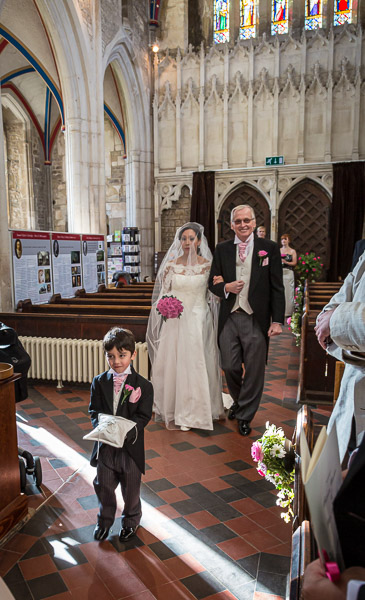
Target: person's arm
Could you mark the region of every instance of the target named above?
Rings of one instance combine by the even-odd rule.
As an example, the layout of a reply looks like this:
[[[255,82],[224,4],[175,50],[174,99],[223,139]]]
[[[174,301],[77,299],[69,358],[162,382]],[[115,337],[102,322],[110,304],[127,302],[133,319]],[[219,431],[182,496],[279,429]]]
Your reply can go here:
[[[99,412],[101,412],[102,400],[102,395],[98,379],[94,376],[91,386],[91,391],[90,402],[88,412],[89,412],[93,428],[95,428],[98,424],[98,420]]]
[[[208,283],[208,287],[211,292],[215,295],[221,298],[226,298],[224,287],[225,289],[225,286],[222,267],[219,249],[217,247],[213,256],[213,258],[209,278]],[[223,280],[216,284],[214,284],[214,276],[222,276]]]
[[[137,404],[137,409],[133,415],[130,420],[136,423],[138,432],[142,431],[150,421],[152,416],[153,401],[153,397],[154,393],[152,384],[147,380],[143,380],[142,382],[138,382],[141,389],[141,396]],[[127,433],[126,440],[127,442],[134,441],[135,437],[135,432],[134,428]]]

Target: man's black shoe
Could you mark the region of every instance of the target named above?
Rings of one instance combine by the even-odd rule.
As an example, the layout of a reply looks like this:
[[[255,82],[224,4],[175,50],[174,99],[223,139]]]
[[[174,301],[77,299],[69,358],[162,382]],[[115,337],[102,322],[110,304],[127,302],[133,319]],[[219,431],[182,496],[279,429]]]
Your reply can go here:
[[[251,428],[248,421],[242,420],[238,422],[238,430],[240,434],[244,436],[248,436],[251,432]]]
[[[122,542],[124,542],[128,540],[134,536],[136,532],[137,528],[138,527],[125,527],[121,529],[119,536],[119,540]]]
[[[101,541],[107,538],[109,533],[109,530],[110,528],[103,527],[98,524],[97,524],[94,531],[94,539],[97,541]]]
[[[239,408],[237,403],[235,402],[234,402],[229,409],[228,414],[228,419],[230,420],[234,420],[236,415],[235,414],[238,409]]]

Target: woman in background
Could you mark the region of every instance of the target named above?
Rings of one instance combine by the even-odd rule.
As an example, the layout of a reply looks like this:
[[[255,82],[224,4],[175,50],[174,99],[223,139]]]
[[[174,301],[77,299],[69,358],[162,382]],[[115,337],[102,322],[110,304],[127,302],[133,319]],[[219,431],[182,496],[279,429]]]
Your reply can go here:
[[[283,280],[285,291],[285,316],[288,317],[292,315],[294,307],[294,268],[297,263],[297,254],[295,250],[289,246],[291,239],[288,234],[284,233],[281,237],[281,255],[283,270]]]

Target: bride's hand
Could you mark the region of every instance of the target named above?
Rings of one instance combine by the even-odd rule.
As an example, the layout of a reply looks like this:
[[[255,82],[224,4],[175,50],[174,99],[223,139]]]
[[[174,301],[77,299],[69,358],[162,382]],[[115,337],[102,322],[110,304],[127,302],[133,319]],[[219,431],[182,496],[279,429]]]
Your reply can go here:
[[[215,285],[219,283],[224,283],[224,280],[222,276],[214,276],[213,279],[213,285]]]

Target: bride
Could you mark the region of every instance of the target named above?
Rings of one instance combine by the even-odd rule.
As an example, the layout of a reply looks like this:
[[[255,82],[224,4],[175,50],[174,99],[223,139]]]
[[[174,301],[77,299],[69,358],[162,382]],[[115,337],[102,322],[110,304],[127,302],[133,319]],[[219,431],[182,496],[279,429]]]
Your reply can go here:
[[[156,420],[164,420],[168,429],[180,428],[183,432],[193,428],[213,430],[213,420],[219,419],[223,412],[222,396],[216,335],[213,326],[213,313],[218,301],[208,292],[207,285],[212,257],[201,225],[196,223],[187,223],[177,230],[173,244],[167,252],[156,277],[152,306],[147,329],[147,342],[152,369],[155,403],[154,407]],[[176,296],[183,303],[183,311],[179,318],[170,318],[164,321],[156,308],[158,301],[166,294]]]

